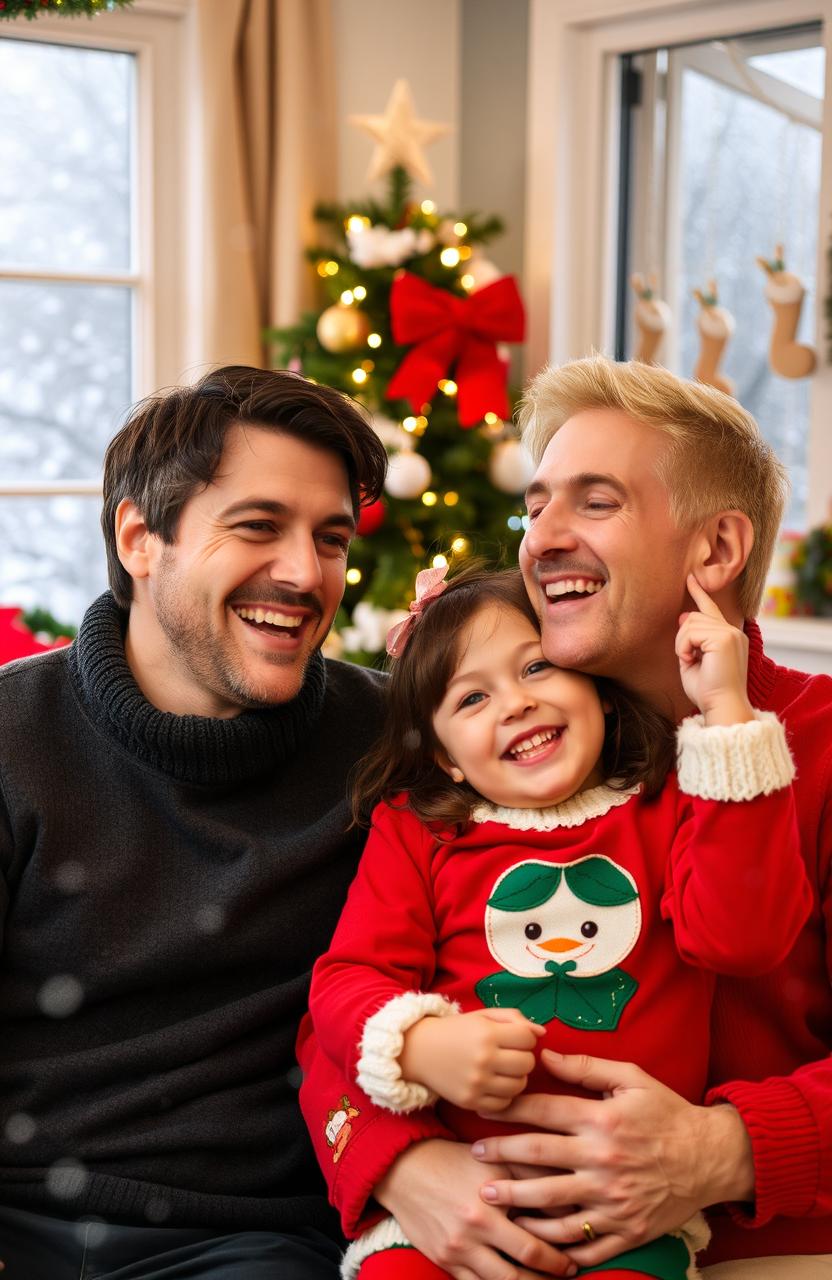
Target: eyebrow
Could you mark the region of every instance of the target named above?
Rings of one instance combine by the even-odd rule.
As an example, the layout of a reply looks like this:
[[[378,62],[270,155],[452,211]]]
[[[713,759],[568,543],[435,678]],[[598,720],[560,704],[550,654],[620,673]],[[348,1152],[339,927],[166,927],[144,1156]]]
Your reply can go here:
[[[533,481],[526,490],[525,497],[527,504],[531,498],[548,495],[553,488],[567,488],[575,490],[580,490],[588,488],[596,484],[604,484],[614,489],[622,496],[626,496],[628,491],[623,482],[610,473],[582,472],[558,481],[554,486],[546,484],[539,480]]]
[[[245,499],[231,505],[220,512],[220,519],[226,519],[248,513],[264,513],[284,518],[293,515],[293,508],[284,503],[271,499],[253,497]],[[356,527],[356,521],[352,516],[342,511],[338,511],[324,518],[318,522],[320,526],[340,526],[354,534]]]

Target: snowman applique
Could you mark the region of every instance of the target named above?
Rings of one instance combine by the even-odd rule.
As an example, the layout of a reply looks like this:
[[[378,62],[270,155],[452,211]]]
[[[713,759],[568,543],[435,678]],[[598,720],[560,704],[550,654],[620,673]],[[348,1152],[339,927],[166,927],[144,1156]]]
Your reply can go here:
[[[637,981],[618,966],[633,949],[641,931],[642,916],[638,888],[631,874],[604,855],[592,855],[564,865],[530,859],[512,866],[495,881],[486,905],[485,930],[489,950],[502,969],[477,983],[475,993],[486,1007],[518,1008],[530,1021],[543,1025],[555,1019],[581,1030],[615,1030],[624,1008],[639,987]]]

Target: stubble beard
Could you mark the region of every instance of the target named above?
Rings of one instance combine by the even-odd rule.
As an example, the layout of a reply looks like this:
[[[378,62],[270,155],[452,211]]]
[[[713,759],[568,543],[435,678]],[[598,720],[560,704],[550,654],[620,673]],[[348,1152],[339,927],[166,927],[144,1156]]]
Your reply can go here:
[[[203,689],[219,695],[242,710],[263,710],[288,701],[297,696],[302,686],[311,652],[298,656],[276,653],[264,653],[261,657],[272,666],[297,667],[297,684],[284,695],[266,687],[258,687],[243,673],[241,660],[229,636],[216,636],[205,621],[211,616],[209,601],[188,603],[176,574],[166,569],[163,557],[157,579],[154,601],[157,620],[168,642],[174,660],[185,669],[192,681]]]

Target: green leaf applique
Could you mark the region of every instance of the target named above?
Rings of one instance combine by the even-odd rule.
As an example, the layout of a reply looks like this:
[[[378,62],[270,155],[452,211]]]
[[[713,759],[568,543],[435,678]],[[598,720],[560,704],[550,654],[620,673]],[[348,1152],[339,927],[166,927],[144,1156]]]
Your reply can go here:
[[[608,907],[622,905],[632,901],[639,896],[636,886],[615,864],[605,857],[593,856],[566,867],[564,873],[567,886],[578,899],[591,905]]]
[[[526,911],[540,906],[552,897],[560,885],[562,870],[561,866],[528,861],[515,866],[498,879],[487,902],[487,906],[504,911]]]

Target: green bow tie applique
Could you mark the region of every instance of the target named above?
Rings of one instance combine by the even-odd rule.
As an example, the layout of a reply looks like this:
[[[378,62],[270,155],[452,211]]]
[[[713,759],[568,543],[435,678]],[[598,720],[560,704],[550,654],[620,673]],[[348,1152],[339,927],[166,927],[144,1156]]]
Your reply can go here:
[[[624,1008],[638,988],[638,982],[622,969],[616,968],[591,977],[573,977],[576,962],[569,960],[562,963],[550,961],[543,966],[551,976],[538,978],[520,977],[504,971],[499,971],[481,980],[475,987],[475,993],[485,1007],[518,1009],[531,1021],[542,1026],[556,1019],[576,1029],[606,1031],[616,1028]]]

